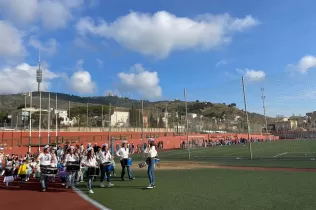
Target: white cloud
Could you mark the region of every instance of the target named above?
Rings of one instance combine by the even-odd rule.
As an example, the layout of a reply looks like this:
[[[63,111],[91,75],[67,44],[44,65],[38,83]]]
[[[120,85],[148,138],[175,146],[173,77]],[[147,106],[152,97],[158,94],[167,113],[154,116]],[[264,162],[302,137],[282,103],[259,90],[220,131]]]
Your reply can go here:
[[[75,9],[81,8],[84,4],[84,0],[23,0],[23,2],[20,0],[0,0],[0,12],[8,19],[18,24],[27,26],[31,23],[35,22],[40,21],[45,28],[50,29],[54,29],[65,28],[67,24],[73,17],[73,13]]]
[[[26,50],[24,47],[23,38],[23,34],[17,29],[12,25],[9,22],[0,20],[0,57],[18,57],[23,56],[26,54]]]
[[[37,66],[31,66],[27,63],[23,63],[16,66],[7,67],[0,69],[0,94],[5,94],[18,93],[37,90],[36,74]],[[49,70],[43,64],[42,69],[43,73],[42,90],[47,91],[51,85],[51,81],[59,76]]]
[[[83,70],[83,65],[84,61],[82,60],[78,60],[76,64],[76,72],[71,76],[69,80],[70,86],[71,89],[78,93],[85,94],[90,94],[95,92],[96,90],[96,83],[93,81],[90,73],[84,69]]]
[[[218,67],[222,65],[227,65],[228,63],[228,61],[224,60],[220,60],[220,61],[216,63],[216,67]]]
[[[266,76],[265,72],[261,70],[246,69],[240,70],[242,69],[237,69],[236,71],[244,75],[245,79],[247,79],[249,81],[253,82],[260,81],[264,80]]]
[[[51,55],[55,54],[57,50],[58,44],[56,40],[54,39],[49,39],[47,42],[43,43],[39,40],[33,36],[29,38],[29,45],[40,51],[42,54],[42,52],[47,53]]]
[[[257,20],[251,16],[247,16],[244,18],[234,18],[227,14],[221,15],[203,15],[193,19],[182,17],[178,17],[165,11],[160,11],[153,14],[149,14],[132,12],[125,16],[120,17],[112,23],[108,23],[103,20],[96,24],[92,18],[88,17],[80,19],[76,25],[76,28],[79,34],[84,35],[90,34],[99,36],[110,39],[113,39],[123,46],[129,49],[142,54],[154,56],[160,58],[166,58],[172,51],[196,48],[205,49],[212,49],[230,42],[234,32],[241,32],[258,24]]]
[[[135,92],[145,99],[149,99],[158,98],[162,96],[162,89],[159,85],[159,81],[158,74],[157,72],[152,72],[145,70],[143,66],[140,64],[136,64],[131,68],[131,72],[129,73],[120,72],[118,75],[120,82],[118,89],[122,92]]]
[[[99,67],[102,67],[104,63],[101,59],[97,58],[99,59],[96,59],[97,64],[98,62]]]
[[[302,57],[298,63],[296,64],[290,64],[286,67],[291,71],[298,71],[303,74],[307,73],[310,69],[315,68],[316,68],[316,56],[307,55],[303,57]]]

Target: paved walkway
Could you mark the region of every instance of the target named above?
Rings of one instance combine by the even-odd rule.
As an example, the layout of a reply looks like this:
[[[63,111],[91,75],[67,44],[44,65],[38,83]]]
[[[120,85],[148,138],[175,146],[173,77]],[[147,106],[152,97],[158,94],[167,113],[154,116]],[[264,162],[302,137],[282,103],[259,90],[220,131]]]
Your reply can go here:
[[[3,181],[3,176],[0,179],[0,201],[1,209],[15,209],[19,210],[32,209],[59,210],[57,209],[74,210],[94,210],[101,209],[96,207],[87,201],[83,199],[75,192],[71,189],[65,189],[59,182],[55,183],[48,183],[48,192],[40,192],[41,187],[39,181],[34,179],[24,184],[23,184],[18,180],[12,183],[9,189],[5,189]]]

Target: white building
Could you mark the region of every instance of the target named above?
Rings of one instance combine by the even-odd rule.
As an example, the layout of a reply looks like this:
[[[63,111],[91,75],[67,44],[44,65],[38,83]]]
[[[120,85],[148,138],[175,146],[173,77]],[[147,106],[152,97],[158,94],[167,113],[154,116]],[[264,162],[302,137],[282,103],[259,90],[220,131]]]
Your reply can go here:
[[[117,110],[111,115],[111,126],[116,127],[124,127],[129,125],[129,111]]]
[[[55,108],[54,113],[55,115],[58,114],[58,117],[63,119],[62,120],[60,123],[61,125],[68,126],[72,126],[77,122],[76,118],[70,119],[68,116],[68,111],[66,110],[58,110],[58,109],[56,110]]]
[[[188,118],[195,119],[197,116],[197,114],[193,113],[188,113]]]

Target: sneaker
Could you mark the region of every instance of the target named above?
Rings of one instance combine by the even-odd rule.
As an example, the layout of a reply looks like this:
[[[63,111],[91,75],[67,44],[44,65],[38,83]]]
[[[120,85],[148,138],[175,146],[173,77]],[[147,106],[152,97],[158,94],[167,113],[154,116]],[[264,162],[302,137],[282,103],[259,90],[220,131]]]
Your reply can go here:
[[[61,183],[62,186],[65,186],[65,183]]]
[[[42,192],[46,192],[46,189],[42,189]]]
[[[152,189],[153,187],[150,183],[147,187],[147,189]]]
[[[135,180],[135,177],[131,177],[133,178],[130,178],[130,180]]]
[[[91,190],[89,190],[89,194],[93,194],[95,193]]]
[[[101,183],[100,186],[102,188],[106,187],[105,186],[104,183]]]
[[[114,186],[114,184],[110,183],[108,183],[108,188],[110,188]]]
[[[66,189],[70,188],[68,187],[70,186],[66,185]]]
[[[80,183],[83,183],[85,181],[81,180]]]

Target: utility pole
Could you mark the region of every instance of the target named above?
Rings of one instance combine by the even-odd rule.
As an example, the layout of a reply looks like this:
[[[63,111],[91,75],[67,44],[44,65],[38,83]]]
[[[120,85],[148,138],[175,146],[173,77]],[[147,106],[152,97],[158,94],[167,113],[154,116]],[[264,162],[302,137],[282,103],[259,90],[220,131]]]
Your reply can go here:
[[[261,97],[263,105],[264,116],[265,120],[266,133],[268,133],[268,128],[266,114],[265,99],[264,92],[264,88],[261,88]]]
[[[51,106],[50,93],[48,93],[48,144],[50,144],[50,131],[51,117]]]
[[[252,159],[252,151],[250,139],[250,130],[249,119],[247,109],[246,94],[244,82],[244,77],[242,77],[242,86],[243,90],[244,102],[245,111],[247,123],[248,139],[249,146],[250,156],[251,161]]]
[[[190,146],[189,137],[188,122],[188,118],[187,103],[187,98],[186,89],[184,89],[184,94],[185,106],[185,110],[186,118],[185,116],[186,120],[186,137],[188,148],[188,150],[189,160],[191,156],[190,151]]]

